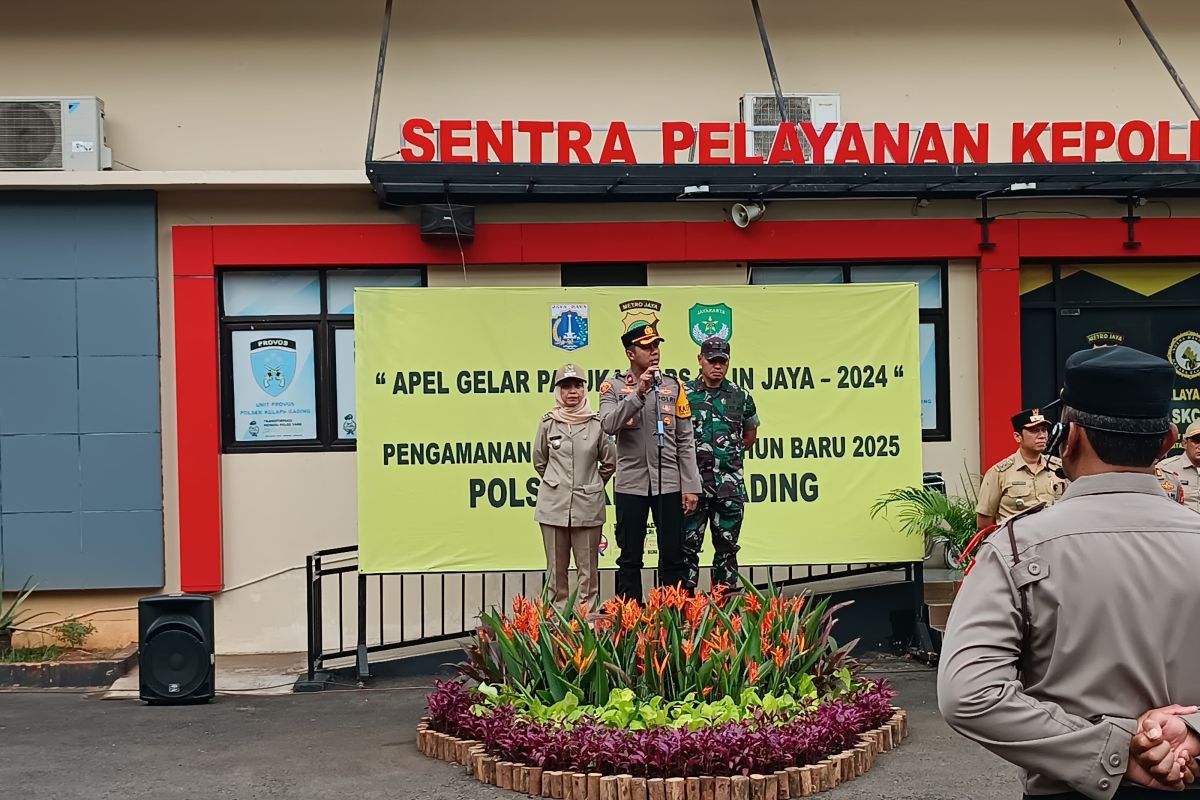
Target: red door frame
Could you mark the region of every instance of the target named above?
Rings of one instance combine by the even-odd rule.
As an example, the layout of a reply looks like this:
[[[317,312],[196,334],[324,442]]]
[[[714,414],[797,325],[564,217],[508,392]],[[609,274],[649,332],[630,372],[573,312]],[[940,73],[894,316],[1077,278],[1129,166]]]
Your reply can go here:
[[[1120,219],[1064,219],[1001,220],[992,224],[988,235],[995,248],[980,251],[980,226],[972,219],[759,222],[743,230],[723,222],[549,223],[477,225],[476,240],[464,247],[466,263],[474,265],[599,262],[852,261],[977,259],[981,467],[995,462],[1012,448],[1009,418],[1021,403],[1019,267],[1022,261],[1049,259],[1135,260],[1200,257],[1200,218],[1144,220],[1137,225],[1138,249],[1124,248],[1127,231]],[[219,371],[216,272],[222,268],[246,267],[444,265],[461,263],[459,249],[423,242],[415,225],[349,225],[179,226],[172,228],[174,290],[181,589],[210,593],[222,589]]]

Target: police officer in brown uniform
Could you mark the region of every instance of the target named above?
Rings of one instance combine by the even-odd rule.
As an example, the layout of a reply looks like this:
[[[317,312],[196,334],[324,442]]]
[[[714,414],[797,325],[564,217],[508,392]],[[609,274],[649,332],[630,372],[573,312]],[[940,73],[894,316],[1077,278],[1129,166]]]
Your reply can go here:
[[[1037,408],[1020,411],[1011,419],[1018,451],[994,465],[984,474],[977,501],[977,529],[981,530],[1039,503],[1051,504],[1062,494],[1066,482],[1055,472],[1059,466],[1058,459],[1045,454],[1050,423]]]
[[[684,513],[695,511],[701,486],[687,394],[677,379],[658,373],[661,338],[655,324],[635,323],[621,338],[631,367],[600,386],[600,414],[602,430],[617,437],[617,465],[613,499],[616,510],[616,539],[620,552],[617,559],[616,593],[624,598],[641,600],[643,558],[648,514],[653,513],[658,539],[658,584],[672,586],[685,581],[686,566],[682,543]]]
[[[1168,473],[1179,483],[1182,494],[1182,502],[1194,511],[1200,512],[1200,420],[1191,423],[1183,434],[1183,452],[1173,457],[1165,459],[1158,464],[1159,468]]]
[[[1122,346],[1076,352],[1067,360],[1062,394],[1061,466],[1072,482],[1054,507],[1035,506],[1015,516],[985,540],[953,604],[939,664],[938,691],[941,714],[954,729],[1022,769],[1026,796],[1084,797],[1103,800],[1149,796],[1128,782],[1153,785],[1146,766],[1185,747],[1161,742],[1163,753],[1139,746],[1159,728],[1147,726],[1135,736],[1149,709],[1200,701],[1200,639],[1189,627],[1200,615],[1200,589],[1191,565],[1200,563],[1200,517],[1167,497],[1154,473],[1154,464],[1175,442],[1177,432],[1169,419],[1174,370],[1167,361]],[[1200,730],[1200,715],[1172,717],[1195,757],[1200,739],[1186,732]]]

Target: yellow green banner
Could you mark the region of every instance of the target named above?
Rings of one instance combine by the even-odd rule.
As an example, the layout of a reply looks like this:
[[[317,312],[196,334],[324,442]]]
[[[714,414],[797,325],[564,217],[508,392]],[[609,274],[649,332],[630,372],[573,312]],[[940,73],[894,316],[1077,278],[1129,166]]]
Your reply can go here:
[[[604,288],[361,288],[355,292],[359,561],[363,573],[541,570],[545,565],[541,532],[533,517],[539,481],[532,465],[532,444],[539,420],[553,405],[552,374],[568,360],[586,370],[592,407],[599,411],[599,384],[628,365],[619,337],[633,321],[655,318],[660,326],[663,370],[687,381],[698,377],[699,342],[713,334],[729,340],[732,356],[729,379],[752,392],[762,421],[758,441],[744,464],[749,501],[740,540],[742,565],[892,562],[920,559],[924,543],[895,532],[886,520],[869,518],[870,504],[888,489],[921,484],[921,441],[917,287],[911,284],[835,286],[608,287]],[[613,568],[617,556],[610,488],[600,565]],[[706,541],[702,564],[711,560],[711,541]]]

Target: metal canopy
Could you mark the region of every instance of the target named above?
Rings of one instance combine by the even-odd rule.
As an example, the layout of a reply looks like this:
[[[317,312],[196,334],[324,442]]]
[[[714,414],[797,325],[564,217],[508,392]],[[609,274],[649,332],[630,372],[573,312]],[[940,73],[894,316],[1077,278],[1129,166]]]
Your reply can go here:
[[[1200,196],[1200,162],[1111,162],[1072,164],[858,165],[761,165],[753,166],[626,164],[609,165],[416,163],[372,160],[367,165],[367,175],[383,203],[401,205],[453,202],[473,203],[651,201],[726,199],[733,201],[781,199],[868,198],[971,199],[1006,196],[1146,197]]]

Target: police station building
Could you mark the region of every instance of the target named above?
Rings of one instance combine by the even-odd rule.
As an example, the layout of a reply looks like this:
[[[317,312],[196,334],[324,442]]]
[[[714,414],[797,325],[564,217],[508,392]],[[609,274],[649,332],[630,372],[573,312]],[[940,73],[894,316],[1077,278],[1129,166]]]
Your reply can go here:
[[[366,152],[384,2],[306,0],[164,4],[137,0],[104,8],[70,0],[10,7],[0,34],[0,554],[5,586],[39,583],[32,608],[93,619],[99,644],[134,640],[137,597],[174,590],[214,594],[219,653],[304,650],[306,555],[356,542],[354,287],[682,285],[910,282],[918,284],[924,468],[950,485],[1013,451],[1009,415],[1054,396],[1065,355],[1113,340],[1171,358],[1178,371],[1175,414],[1182,425],[1200,412],[1200,124],[1124,4],[1120,1],[762,3],[781,92],[777,96],[750,5],[709,0],[591,4],[465,0],[455,6],[395,2],[375,140]],[[1200,85],[1200,6],[1186,0],[1146,0],[1145,17],[1182,78]],[[284,409],[243,426],[239,409]],[[411,594],[405,615],[419,621],[421,594]],[[822,341],[794,341],[798,359]]]

